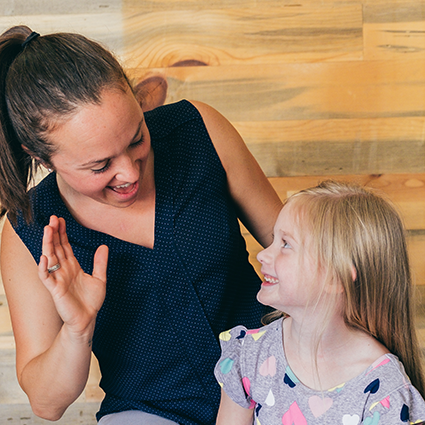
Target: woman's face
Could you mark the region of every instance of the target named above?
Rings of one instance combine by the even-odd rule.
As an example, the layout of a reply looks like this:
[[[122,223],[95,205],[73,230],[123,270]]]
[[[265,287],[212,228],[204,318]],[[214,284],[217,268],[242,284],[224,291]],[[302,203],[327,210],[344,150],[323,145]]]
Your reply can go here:
[[[60,190],[65,199],[69,196],[77,200],[91,200],[117,207],[126,207],[132,205],[143,191],[143,182],[153,176],[148,165],[153,161],[149,132],[145,123],[142,110],[129,88],[126,92],[116,89],[108,89],[103,92],[101,105],[90,104],[82,106],[74,116],[58,125],[49,135],[49,140],[58,148],[50,160],[57,173]]]

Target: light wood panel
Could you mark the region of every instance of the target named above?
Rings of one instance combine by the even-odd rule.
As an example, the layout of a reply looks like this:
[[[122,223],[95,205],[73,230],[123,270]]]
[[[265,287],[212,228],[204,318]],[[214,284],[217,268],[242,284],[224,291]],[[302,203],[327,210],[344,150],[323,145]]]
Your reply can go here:
[[[234,122],[234,124],[246,142],[249,148],[268,176],[293,176],[335,174],[333,175],[405,173],[407,169],[411,173],[425,172],[425,147],[421,135],[425,128],[425,117],[396,117],[394,118],[377,118],[304,120]]]
[[[200,100],[216,106],[230,121],[281,121],[307,119],[336,119],[423,116],[425,87],[425,60],[411,60],[407,58],[402,61],[351,61],[311,63],[290,63],[236,66],[238,65],[183,67],[175,67],[160,69],[149,69],[149,73],[157,73],[167,78],[169,86],[167,103],[184,98]],[[129,69],[129,75],[137,80],[147,74],[147,69]]]
[[[261,6],[233,8],[200,10],[184,9],[174,10],[164,9],[160,11],[146,12],[145,7],[133,8],[126,17],[126,47],[127,67],[152,68],[178,66],[186,61],[197,62],[210,66],[236,64],[242,65],[305,61],[362,59],[362,12],[360,3],[338,5],[338,4],[316,6],[312,5],[301,5],[291,8],[281,6],[277,3],[271,8]]]
[[[316,1],[229,1],[216,0],[209,2],[152,0],[142,5],[133,0],[126,0],[125,17],[126,62],[131,76],[137,80],[148,74],[158,74],[167,80],[169,88],[165,102],[169,103],[183,98],[201,100],[214,106],[236,125],[265,172],[272,177],[278,176],[420,173],[425,171],[424,121],[425,99],[425,34],[424,20],[425,2],[408,0],[321,1],[319,5]]]

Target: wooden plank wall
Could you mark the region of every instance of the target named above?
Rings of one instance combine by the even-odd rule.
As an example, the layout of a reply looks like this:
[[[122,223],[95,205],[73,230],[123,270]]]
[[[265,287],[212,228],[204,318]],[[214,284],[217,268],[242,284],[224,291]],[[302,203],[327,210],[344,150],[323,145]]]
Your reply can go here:
[[[135,0],[126,0],[125,5],[125,62],[135,80],[154,74],[164,77],[169,84],[165,103],[187,98],[205,101],[215,107],[233,122],[281,196],[329,177],[355,180],[383,190],[399,205],[408,227],[412,259],[417,284],[425,286],[425,117],[425,2],[408,0],[296,1],[292,0],[238,1],[169,1],[155,0],[141,3]],[[260,248],[249,239],[250,246],[255,253]]]
[[[356,181],[382,190],[397,204],[406,222],[414,272],[420,295],[425,287],[425,0],[147,0],[64,1],[60,0],[8,1],[0,0],[0,31],[23,22],[42,34],[57,31],[76,31],[98,40],[112,49],[123,62],[134,82],[154,76],[154,101],[168,103],[185,98],[203,101],[215,107],[235,125],[281,197],[330,177]],[[5,298],[0,289],[0,423],[46,423],[32,416],[13,376],[13,341]],[[80,400],[59,423],[64,424],[89,423],[102,394],[97,388],[98,370],[94,367],[90,382]],[[245,231],[253,263],[260,248]],[[424,323],[420,313],[420,333]]]

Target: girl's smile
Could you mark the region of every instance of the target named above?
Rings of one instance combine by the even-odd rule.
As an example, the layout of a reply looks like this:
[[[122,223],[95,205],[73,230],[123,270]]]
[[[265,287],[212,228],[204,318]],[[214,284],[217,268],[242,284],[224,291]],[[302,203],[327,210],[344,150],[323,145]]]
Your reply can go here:
[[[279,280],[268,275],[264,275],[264,280],[262,284],[264,286],[273,286],[279,283]]]
[[[317,280],[319,276],[317,262],[313,260],[308,249],[309,245],[309,234],[301,234],[298,221],[298,209],[288,202],[282,210],[276,222],[274,230],[274,239],[272,244],[256,256],[261,265],[261,269],[264,279],[257,297],[262,304],[268,305],[286,313],[290,314],[296,309],[304,310],[314,293],[313,298],[319,293],[321,285]]]

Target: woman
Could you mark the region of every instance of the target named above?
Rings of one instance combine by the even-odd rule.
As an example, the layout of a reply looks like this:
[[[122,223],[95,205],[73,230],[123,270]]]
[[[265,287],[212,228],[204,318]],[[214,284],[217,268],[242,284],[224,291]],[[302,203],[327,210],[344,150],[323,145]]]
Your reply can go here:
[[[264,310],[254,298],[261,282],[248,262],[244,241],[238,228],[238,216],[262,245],[270,244],[272,227],[282,204],[234,128],[217,112],[203,103],[183,101],[143,113],[119,64],[105,48],[77,34],[54,34],[41,37],[24,26],[9,29],[0,39],[1,127],[0,193],[3,213],[8,213],[2,236],[1,268],[16,341],[18,379],[37,415],[56,421],[85,388],[92,349],[99,361],[105,398],[97,417],[103,423],[150,423],[213,424],[221,395],[212,371],[221,351],[217,339],[222,330],[241,323],[249,327],[258,326]],[[26,187],[39,163],[52,171],[36,188],[28,192]]]

